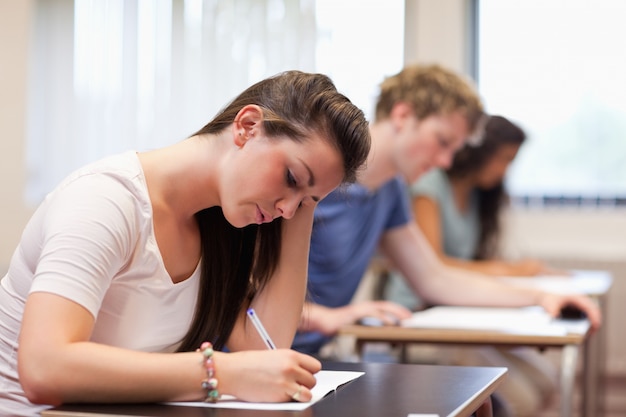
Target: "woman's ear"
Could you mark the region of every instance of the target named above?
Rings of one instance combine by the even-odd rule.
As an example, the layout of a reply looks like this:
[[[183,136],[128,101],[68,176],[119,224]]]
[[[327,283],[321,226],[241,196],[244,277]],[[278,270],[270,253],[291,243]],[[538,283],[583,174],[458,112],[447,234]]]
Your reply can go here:
[[[233,123],[233,129],[234,139],[237,146],[242,146],[255,135],[258,135],[262,127],[263,117],[263,111],[258,105],[246,105],[238,112]]]

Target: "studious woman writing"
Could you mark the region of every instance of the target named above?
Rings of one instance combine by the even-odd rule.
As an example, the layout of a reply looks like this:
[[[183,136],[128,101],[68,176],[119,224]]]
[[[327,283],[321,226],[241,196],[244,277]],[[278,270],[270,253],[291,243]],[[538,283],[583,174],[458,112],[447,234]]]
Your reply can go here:
[[[289,349],[299,321],[305,296],[307,263],[314,207],[341,182],[353,181],[370,148],[368,126],[362,112],[340,93],[326,76],[292,71],[262,81],[246,89],[195,135],[172,146],[148,152],[128,152],[98,161],[73,173],[50,193],[27,224],[6,276],[0,281],[0,414],[32,415],[51,405],[69,402],[140,402],[215,399],[221,394],[232,394],[243,400],[275,402],[292,400],[309,401],[320,363],[314,358]],[[246,309],[253,306],[279,349],[269,351],[246,317]]]

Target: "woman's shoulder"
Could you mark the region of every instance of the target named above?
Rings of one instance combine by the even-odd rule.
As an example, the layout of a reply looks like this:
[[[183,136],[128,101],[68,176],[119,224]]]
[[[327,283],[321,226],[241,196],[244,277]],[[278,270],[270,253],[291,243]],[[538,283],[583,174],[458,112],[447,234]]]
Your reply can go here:
[[[115,155],[108,156],[77,169],[70,174],[48,195],[47,200],[59,194],[67,193],[70,189],[81,189],[89,195],[113,196],[118,193],[129,194],[142,200],[147,198],[147,189],[139,160],[135,151],[129,151]]]
[[[127,152],[105,158],[87,165],[75,171],[67,177],[48,195],[36,211],[44,213],[52,220],[48,224],[82,223],[99,224],[106,218],[108,223],[124,225],[135,228],[140,227],[152,217],[152,209],[149,195],[138,158],[134,152]]]
[[[433,169],[421,177],[410,186],[410,192],[413,197],[422,196],[427,196],[435,198],[440,198],[449,188],[449,182],[447,176],[443,170],[439,169]]]
[[[65,179],[62,184],[74,181],[79,178],[88,177],[94,178],[98,175],[106,175],[121,178],[135,178],[142,172],[138,157],[135,151],[128,151],[104,157],[75,170],[69,175]]]

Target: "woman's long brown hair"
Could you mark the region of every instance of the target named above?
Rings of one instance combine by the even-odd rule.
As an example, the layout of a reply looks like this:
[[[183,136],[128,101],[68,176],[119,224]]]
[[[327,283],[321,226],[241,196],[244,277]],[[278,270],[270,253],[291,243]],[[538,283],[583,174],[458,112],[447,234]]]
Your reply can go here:
[[[200,230],[202,253],[202,264],[199,293],[193,321],[178,350],[183,351],[195,350],[203,341],[211,341],[217,350],[224,348],[238,318],[243,309],[248,307],[257,292],[261,290],[271,277],[278,263],[281,249],[281,218],[269,223],[237,228],[228,223],[220,207],[211,207],[197,213],[196,217]],[[370,148],[370,139],[368,125],[362,111],[352,104],[348,98],[338,92],[330,79],[323,74],[311,74],[298,71],[288,71],[262,81],[248,88],[226,107],[209,123],[194,135],[211,135],[219,133],[231,125],[240,109],[249,104],[261,106],[264,116],[263,129],[269,138],[287,138],[301,142],[307,141],[313,132],[329,142],[343,157],[344,182],[355,181],[357,169],[364,163]]]
[[[467,145],[455,155],[452,165],[446,172],[450,179],[459,178],[478,171],[501,146],[508,144],[522,145],[526,138],[525,132],[521,128],[502,116],[490,116],[486,124],[482,141],[478,146]],[[496,253],[500,231],[500,212],[502,208],[509,200],[503,183],[501,182],[488,189],[477,189],[478,197],[478,206],[480,230],[478,243],[474,259],[481,260],[493,258]]]

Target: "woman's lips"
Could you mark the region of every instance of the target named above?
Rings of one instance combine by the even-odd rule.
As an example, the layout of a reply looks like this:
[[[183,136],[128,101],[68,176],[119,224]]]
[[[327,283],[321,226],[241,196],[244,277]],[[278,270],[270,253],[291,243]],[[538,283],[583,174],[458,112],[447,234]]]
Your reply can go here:
[[[268,223],[272,221],[273,219],[272,217],[268,215],[257,205],[257,209],[256,222],[257,224]]]

